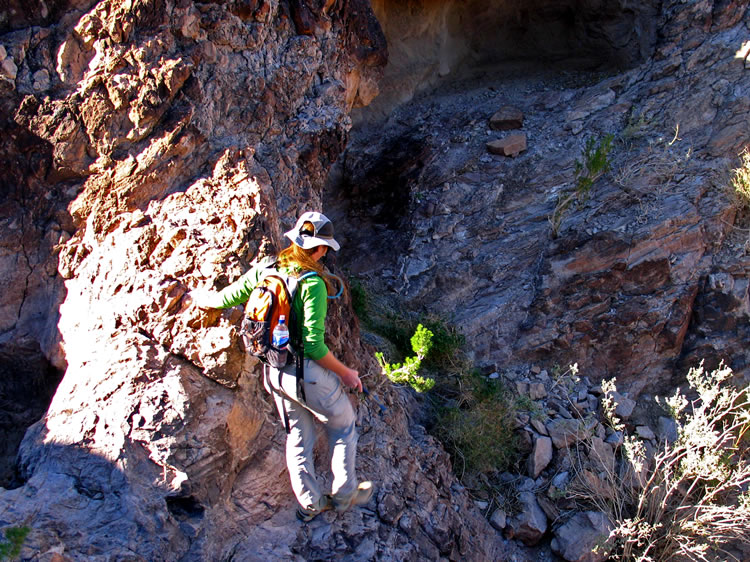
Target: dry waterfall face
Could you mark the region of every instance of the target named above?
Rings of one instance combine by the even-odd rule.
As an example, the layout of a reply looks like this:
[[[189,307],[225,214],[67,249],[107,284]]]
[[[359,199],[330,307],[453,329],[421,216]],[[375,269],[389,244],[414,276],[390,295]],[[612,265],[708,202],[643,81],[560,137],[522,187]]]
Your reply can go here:
[[[0,157],[3,168],[0,269],[0,435],[6,443],[0,481],[0,527],[29,525],[23,558],[54,560],[485,559],[535,556],[521,546],[550,538],[538,529],[555,513],[548,502],[539,506],[529,483],[521,493],[525,511],[508,523],[507,539],[486,521],[457,480],[445,450],[416,423],[414,397],[384,380],[361,334],[348,296],[330,307],[329,340],[337,354],[369,375],[367,383],[389,407],[385,418],[371,401],[356,401],[360,434],[358,472],[379,486],[369,508],[299,526],[284,463],[283,431],[258,381],[258,368],[239,349],[239,309],[199,313],[184,297],[191,288],[224,285],[242,274],[256,254],[275,251],[300,211],[327,206],[347,244],[334,265],[372,277],[409,303],[452,314],[476,342],[470,350],[485,368],[521,372],[530,365],[578,361],[594,379],[619,374],[632,392],[671,385],[679,369],[698,358],[733,354],[737,373],[747,376],[748,257],[736,248],[735,211],[721,185],[738,152],[749,140],[748,2],[648,2],[636,12],[565,8],[539,5],[525,15],[480,2],[400,5],[360,0],[233,0],[229,2],[71,0],[67,2],[9,2],[0,17]],[[577,22],[587,32],[579,45],[628,67],[592,84],[559,84],[559,73],[513,90],[514,75],[479,77],[484,89],[458,92],[458,79],[436,99],[420,97],[426,88],[454,75],[478,48],[488,53],[493,22],[519,41],[559,33],[543,54],[553,59],[574,40]],[[692,152],[679,171],[664,168],[674,161],[648,160],[657,146],[640,136],[612,158],[627,187],[605,177],[588,204],[569,213],[557,238],[550,239],[548,220],[556,191],[570,183],[586,137],[646,123],[669,134],[678,122],[680,143]],[[527,148],[514,158],[487,154],[489,117],[506,104],[521,107]],[[528,471],[545,482],[566,443],[549,444],[521,418],[518,429],[530,443]],[[482,20],[485,24],[468,40],[457,22]],[[586,408],[597,410],[590,386],[576,390]],[[516,388],[550,384],[536,370]],[[598,528],[597,515],[580,515],[583,524]],[[538,400],[565,399],[539,389]],[[318,464],[326,463],[325,443],[320,442]]]

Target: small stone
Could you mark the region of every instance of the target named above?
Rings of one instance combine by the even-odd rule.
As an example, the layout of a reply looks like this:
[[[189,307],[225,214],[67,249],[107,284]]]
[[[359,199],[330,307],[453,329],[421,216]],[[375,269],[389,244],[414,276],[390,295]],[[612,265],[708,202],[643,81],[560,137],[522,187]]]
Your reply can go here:
[[[599,562],[607,559],[610,548],[607,540],[612,529],[613,525],[604,513],[589,511],[575,514],[572,518],[555,530],[554,537],[551,542],[551,547],[553,551],[567,561],[578,561]]]
[[[530,418],[529,414],[521,412],[516,415],[516,427],[522,427],[526,426],[529,422]]]
[[[615,464],[615,456],[612,446],[598,437],[591,438],[591,448],[589,452],[589,459],[594,466],[599,470],[603,470],[609,474],[613,473]]]
[[[616,447],[621,446],[624,442],[624,436],[622,431],[616,431],[609,435],[605,440],[605,442]]]
[[[611,396],[616,405],[615,414],[622,420],[628,420],[630,417],[636,405],[636,402],[617,392],[612,392]]]
[[[559,449],[564,448],[580,440],[584,435],[584,430],[581,423],[576,420],[563,418],[559,418],[546,424],[547,431],[555,447]]]
[[[560,509],[556,505],[554,501],[550,497],[542,496],[538,496],[537,501],[539,505],[542,509],[549,520],[554,521],[558,520],[560,513]]]
[[[547,392],[544,386],[544,384],[540,383],[531,383],[529,386],[529,397],[533,400],[539,400],[544,398],[547,396]]]
[[[567,486],[570,480],[569,472],[565,471],[559,473],[552,479],[551,484],[555,487],[563,491]]]
[[[642,439],[655,440],[656,436],[652,429],[647,426],[637,426],[636,431]]]
[[[34,73],[32,77],[33,83],[33,87],[35,91],[43,91],[49,89],[51,85],[51,82],[49,72],[45,69],[41,69]]]
[[[0,64],[0,76],[9,80],[14,81],[17,75],[18,69],[15,63],[11,57],[6,57]]]
[[[671,443],[675,442],[678,438],[678,432],[676,420],[661,415],[658,419],[658,429],[657,429],[660,439],[666,442]]]
[[[540,436],[535,439],[534,446],[532,453],[529,457],[527,463],[528,474],[532,478],[536,479],[542,471],[548,466],[552,459],[553,448],[552,447],[552,440],[548,437]]]
[[[546,428],[544,424],[541,420],[534,418],[532,418],[530,423],[534,430],[536,431],[542,435],[548,435],[547,429]]]
[[[575,136],[583,130],[583,123],[580,119],[566,124],[564,129],[570,130]]]
[[[524,116],[521,110],[511,106],[504,106],[493,115],[490,119],[490,127],[495,130],[508,130],[517,129],[522,128]]]
[[[536,544],[540,541],[547,529],[547,519],[546,515],[539,505],[535,496],[532,492],[521,492],[519,496],[520,512],[509,520],[505,529],[507,538],[520,540],[528,546],[532,546]]]
[[[502,530],[506,527],[507,519],[507,515],[504,510],[500,509],[496,509],[493,513],[490,519],[491,525],[498,530]]]
[[[514,133],[504,138],[488,142],[486,146],[488,151],[493,154],[515,157],[519,154],[527,149],[527,138],[525,133]]]

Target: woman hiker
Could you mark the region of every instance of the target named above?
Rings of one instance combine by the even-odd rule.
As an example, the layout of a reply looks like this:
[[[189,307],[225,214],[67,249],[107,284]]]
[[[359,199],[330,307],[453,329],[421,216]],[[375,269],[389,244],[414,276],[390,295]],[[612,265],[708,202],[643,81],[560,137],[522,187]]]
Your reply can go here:
[[[284,234],[293,243],[279,254],[275,268],[298,278],[303,272],[316,272],[300,280],[292,304],[297,319],[301,321],[304,364],[304,383],[298,386],[294,362],[279,370],[265,366],[264,387],[274,398],[283,422],[287,425],[286,460],[293,490],[299,503],[297,518],[308,522],[323,511],[333,508],[340,512],[368,502],[374,489],[370,481],[356,483],[355,462],[358,435],[355,426],[356,416],[341,383],[362,392],[362,385],[358,373],[338,360],[324,342],[329,281],[320,262],[330,248],[337,252],[340,246],[333,236],[333,225],[325,215],[317,212],[307,212],[300,216],[294,228]],[[266,263],[258,265],[220,292],[193,295],[194,303],[201,308],[227,308],[246,302],[260,279],[264,269],[270,266]],[[333,479],[331,495],[323,494],[316,479],[313,456],[315,436],[314,418],[323,423],[329,441]]]

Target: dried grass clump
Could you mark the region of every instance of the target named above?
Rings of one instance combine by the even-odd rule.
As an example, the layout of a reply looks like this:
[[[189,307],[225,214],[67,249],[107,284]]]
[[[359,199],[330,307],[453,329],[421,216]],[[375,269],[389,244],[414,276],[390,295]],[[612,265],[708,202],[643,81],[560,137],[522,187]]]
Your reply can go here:
[[[735,191],[740,206],[750,208],[750,149],[747,148],[739,155],[741,163],[740,167],[733,170],[731,184]]]
[[[614,491],[605,497],[590,487],[578,485],[569,490],[569,497],[594,506],[608,515],[615,527],[609,539],[614,559],[645,561],[682,560],[738,560],[734,553],[737,547],[750,545],[750,466],[746,434],[750,426],[750,404],[747,391],[734,388],[725,383],[733,372],[723,365],[707,374],[702,365],[689,371],[688,382],[698,398],[690,400],[678,392],[663,402],[677,422],[678,438],[672,443],[662,442],[659,451],[650,458],[640,439],[626,436],[619,464],[604,475],[600,487]],[[614,404],[603,403],[605,415],[613,428],[622,429],[623,425],[614,415]]]

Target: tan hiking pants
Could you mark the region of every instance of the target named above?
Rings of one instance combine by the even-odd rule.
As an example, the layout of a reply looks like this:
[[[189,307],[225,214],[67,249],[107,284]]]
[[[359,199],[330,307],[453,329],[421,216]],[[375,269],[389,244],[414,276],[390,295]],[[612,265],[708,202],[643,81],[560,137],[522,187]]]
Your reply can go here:
[[[304,384],[305,402],[298,397],[294,364],[290,365],[281,370],[269,368],[264,383],[274,399],[283,422],[285,409],[289,423],[289,430],[286,443],[286,460],[294,493],[302,507],[316,509],[320,508],[323,495],[316,477],[313,454],[316,437],[314,418],[323,424],[328,440],[333,478],[331,494],[337,498],[348,498],[356,491],[357,483],[355,472],[355,463],[358,434],[355,426],[356,416],[338,375],[322,367],[312,360],[306,359],[304,363]]]

